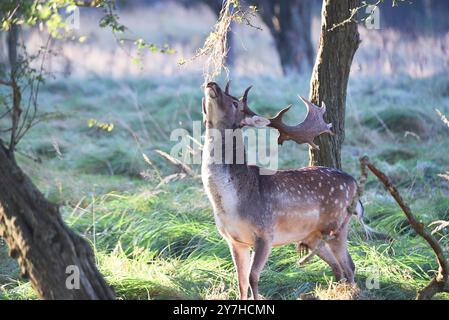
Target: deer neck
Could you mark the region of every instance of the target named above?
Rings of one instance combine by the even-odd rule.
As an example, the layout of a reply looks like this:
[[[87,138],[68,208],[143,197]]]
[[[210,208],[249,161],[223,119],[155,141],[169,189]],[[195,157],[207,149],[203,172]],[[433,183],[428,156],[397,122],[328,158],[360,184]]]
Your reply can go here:
[[[206,127],[205,140],[203,148],[203,165],[221,170],[245,170],[247,166],[246,152],[244,146],[243,131],[239,130],[219,129]]]
[[[226,143],[230,144],[229,137],[227,142],[225,130],[213,130],[206,128],[205,141],[203,148],[202,171],[202,180],[207,193],[214,206],[214,211],[219,214],[222,213],[228,213],[233,210],[228,208],[233,206],[230,202],[254,196],[255,192],[258,188],[258,168],[247,165],[243,141],[243,136],[240,129],[234,136],[234,143],[230,146],[226,147]],[[233,157],[229,158],[229,150],[232,150]],[[217,139],[217,131],[221,134]],[[217,156],[217,148],[219,148]]]

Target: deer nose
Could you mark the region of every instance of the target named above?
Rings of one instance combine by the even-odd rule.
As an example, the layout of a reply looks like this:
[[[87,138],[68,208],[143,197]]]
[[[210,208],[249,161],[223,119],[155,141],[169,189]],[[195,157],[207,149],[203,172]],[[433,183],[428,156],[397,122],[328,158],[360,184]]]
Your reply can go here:
[[[220,91],[220,88],[217,83],[213,82],[209,82],[206,86],[206,88],[211,88],[215,90],[216,91]]]
[[[215,98],[221,93],[221,90],[217,83],[213,82],[209,82],[206,86],[206,89],[211,89],[214,94],[213,93],[212,97]]]

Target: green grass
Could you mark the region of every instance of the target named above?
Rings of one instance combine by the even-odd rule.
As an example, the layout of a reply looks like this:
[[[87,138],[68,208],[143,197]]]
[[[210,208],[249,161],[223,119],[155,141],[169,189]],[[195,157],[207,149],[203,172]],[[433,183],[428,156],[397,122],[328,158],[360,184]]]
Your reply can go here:
[[[168,152],[175,142],[169,142],[170,131],[179,126],[190,130],[192,120],[201,120],[200,106],[201,94],[199,77],[166,78],[69,80],[48,83],[41,91],[41,111],[47,114],[45,121],[34,128],[20,144],[18,157],[22,166],[48,198],[60,204],[63,216],[68,225],[84,236],[94,247],[99,268],[114,287],[119,299],[235,299],[238,295],[236,278],[227,245],[216,230],[210,206],[204,194],[200,180],[186,177],[163,182],[163,178],[177,171],[154,151],[160,149]],[[350,83],[346,124],[347,128],[343,157],[345,170],[358,177],[358,157],[366,153],[397,185],[415,213],[426,223],[440,219],[449,220],[449,183],[436,175],[448,169],[447,151],[449,147],[448,130],[439,122],[434,107],[448,114],[447,78],[435,77],[422,80],[405,78],[387,79],[358,79]],[[370,177],[364,198],[367,220],[371,226],[390,234],[395,240],[389,244],[373,241],[366,242],[361,239],[358,226],[354,224],[350,239],[350,250],[357,268],[356,275],[358,285],[369,299],[412,299],[433,275],[436,267],[433,255],[424,242],[413,233],[401,211],[375,179]],[[274,249],[261,277],[260,292],[268,299],[297,299],[300,294],[317,291],[327,287],[332,277],[329,267],[316,257],[304,267],[297,266],[298,257],[293,244]],[[251,106],[260,113],[272,115],[280,108],[290,103],[296,104],[288,122],[298,122],[304,115],[304,109],[295,98],[297,94],[307,95],[307,79],[280,79],[267,77],[256,82],[250,97]],[[28,282],[20,279],[16,262],[7,257],[6,245],[0,242],[0,299],[27,299],[36,297]],[[281,167],[298,167],[307,164],[307,149],[287,142],[279,151]],[[115,124],[111,132],[88,126],[89,119]],[[248,79],[238,78],[233,81],[233,93],[238,96],[249,83]],[[366,283],[378,273],[380,289],[367,290]],[[443,230],[439,235],[447,248],[447,234]],[[143,159],[142,153],[150,159],[151,165]],[[438,298],[449,298],[441,294]]]

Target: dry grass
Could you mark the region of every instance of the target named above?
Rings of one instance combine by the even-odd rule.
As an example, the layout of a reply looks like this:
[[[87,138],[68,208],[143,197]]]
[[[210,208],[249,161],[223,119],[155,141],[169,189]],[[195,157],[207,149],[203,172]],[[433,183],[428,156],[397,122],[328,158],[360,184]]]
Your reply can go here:
[[[322,300],[358,300],[362,297],[360,296],[361,290],[355,285],[345,283],[345,282],[341,283],[329,281],[327,286],[319,285],[316,287],[314,295],[315,295],[317,299]]]
[[[180,64],[183,64],[191,62],[200,57],[206,56],[206,60],[203,67],[204,80],[203,85],[204,86],[209,82],[213,80],[220,75],[223,70],[226,74],[226,77],[229,77],[229,70],[226,64],[226,60],[229,50],[229,46],[227,38],[231,23],[234,19],[234,13],[231,11],[232,1],[226,1],[220,13],[218,20],[214,26],[212,31],[206,39],[202,48],[198,49],[194,56],[187,61],[181,60]]]
[[[223,73],[224,71],[228,79],[230,71],[226,63],[226,59],[231,45],[228,41],[228,35],[231,30],[231,23],[234,22],[244,23],[248,26],[253,27],[252,20],[255,17],[256,13],[255,9],[251,8],[247,10],[241,6],[238,1],[233,1],[229,0],[224,3],[215,26],[214,24],[213,30],[206,39],[202,48],[198,49],[195,55],[190,61],[202,56],[208,57],[204,63],[203,70],[204,79],[203,86],[204,86],[209,82],[214,80]],[[255,26],[256,29],[261,29]]]

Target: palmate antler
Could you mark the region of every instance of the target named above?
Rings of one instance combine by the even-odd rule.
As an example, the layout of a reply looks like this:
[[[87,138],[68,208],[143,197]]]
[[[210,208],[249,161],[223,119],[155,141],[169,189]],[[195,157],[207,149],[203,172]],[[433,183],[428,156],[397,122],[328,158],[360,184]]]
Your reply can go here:
[[[267,126],[277,129],[279,131],[278,144],[282,144],[285,140],[293,140],[299,144],[308,143],[313,149],[320,149],[313,141],[315,137],[323,133],[333,134],[331,130],[332,124],[324,121],[323,116],[326,110],[326,107],[323,101],[321,108],[315,105],[299,95],[300,100],[306,105],[307,110],[307,114],[303,122],[293,126],[287,125],[282,122],[283,115],[291,108],[291,105],[283,109],[273,118],[267,119],[258,115],[248,107],[247,98],[249,92],[252,87],[251,86],[246,89],[242,99],[244,113],[251,117],[256,117],[266,119],[267,122]]]

